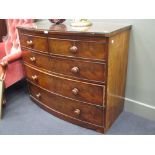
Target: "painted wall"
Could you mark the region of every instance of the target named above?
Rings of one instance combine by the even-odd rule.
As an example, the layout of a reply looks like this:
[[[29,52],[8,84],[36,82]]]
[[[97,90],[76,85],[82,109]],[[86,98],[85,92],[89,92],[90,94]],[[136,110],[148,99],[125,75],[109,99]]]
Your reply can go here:
[[[130,39],[129,55],[128,66],[127,82],[126,87],[126,95],[125,108],[126,110],[142,116],[151,119],[155,120],[155,20],[140,20],[136,19],[132,20],[133,19],[123,20],[115,20],[109,19],[111,20],[90,20],[93,21],[101,22],[120,23],[127,23],[132,24],[132,29]]]

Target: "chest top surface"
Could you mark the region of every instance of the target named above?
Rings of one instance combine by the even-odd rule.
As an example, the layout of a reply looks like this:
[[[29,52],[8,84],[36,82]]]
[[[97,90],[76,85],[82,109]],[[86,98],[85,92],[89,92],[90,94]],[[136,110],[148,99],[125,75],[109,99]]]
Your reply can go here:
[[[74,34],[87,35],[102,36],[106,37],[110,37],[125,30],[131,29],[131,25],[129,24],[120,24],[116,23],[98,22],[94,22],[93,21],[92,26],[86,27],[74,27],[70,26],[71,20],[67,20],[62,24],[57,24],[59,25],[53,24],[48,20],[43,20],[41,21],[36,22],[32,25],[18,26],[19,29],[23,29],[31,31],[34,31],[42,33],[47,33],[64,34]]]

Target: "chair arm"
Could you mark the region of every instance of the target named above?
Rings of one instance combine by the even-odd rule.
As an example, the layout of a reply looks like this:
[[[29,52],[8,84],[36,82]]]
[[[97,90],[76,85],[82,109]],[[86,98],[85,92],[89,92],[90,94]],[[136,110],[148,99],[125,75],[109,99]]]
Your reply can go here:
[[[0,64],[1,66],[6,67],[8,63],[10,63],[17,60],[21,58],[21,52],[15,52],[17,53],[13,53],[5,56],[1,59]]]
[[[3,61],[2,62],[1,60],[0,65],[3,69],[7,67],[8,63],[9,62]]]

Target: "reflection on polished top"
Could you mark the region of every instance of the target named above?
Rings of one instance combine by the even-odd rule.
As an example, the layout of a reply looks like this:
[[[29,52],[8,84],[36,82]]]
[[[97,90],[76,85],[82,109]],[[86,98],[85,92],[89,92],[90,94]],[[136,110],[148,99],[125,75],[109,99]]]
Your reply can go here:
[[[120,24],[112,23],[98,22],[94,22],[93,21],[92,26],[84,27],[74,27],[70,26],[71,20],[67,20],[62,24],[57,25],[52,23],[48,20],[43,20],[41,21],[35,22],[34,24],[30,26],[31,25],[27,25],[20,27],[20,26],[18,27],[19,29],[22,28],[35,31],[34,30],[47,33],[49,32],[56,33],[62,33],[64,32],[69,34],[70,33],[74,33],[86,34],[97,35],[109,37],[114,35],[124,30],[132,28],[130,24]]]

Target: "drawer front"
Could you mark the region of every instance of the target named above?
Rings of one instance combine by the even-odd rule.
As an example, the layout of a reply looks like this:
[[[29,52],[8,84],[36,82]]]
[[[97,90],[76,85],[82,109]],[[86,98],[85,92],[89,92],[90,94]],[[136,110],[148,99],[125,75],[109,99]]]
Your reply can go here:
[[[53,109],[64,114],[80,120],[88,122],[94,124],[99,125],[103,125],[103,109],[100,107],[92,106],[87,104],[83,104],[77,101],[72,100],[59,96],[56,95],[46,91],[34,85],[30,84],[29,85],[29,89],[32,96],[47,106]]]
[[[105,41],[74,41],[62,39],[54,39],[50,38],[49,41],[49,49],[52,54],[61,55],[76,57],[86,58],[91,59],[99,59],[103,60],[106,59],[106,46]]]
[[[41,52],[46,52],[47,54],[48,50],[48,46],[47,39],[46,37],[38,36],[34,36],[22,34],[20,34],[20,42],[21,46],[36,50],[40,51]]]
[[[85,79],[101,82],[103,82],[105,81],[106,73],[106,68],[105,64],[101,63],[95,63],[88,61],[81,61],[73,59],[69,59],[57,57],[51,57],[51,70],[54,72],[58,73],[75,77]]]
[[[50,57],[46,55],[41,54],[32,52],[27,50],[25,51],[26,50],[22,51],[22,55],[23,61],[27,63],[38,67],[44,69],[49,70],[49,66],[51,65],[50,61]]]
[[[27,77],[29,80],[39,85],[44,88],[53,92],[67,97],[85,102],[86,102],[99,105],[103,105],[104,97],[104,86],[97,85],[83,82],[72,80],[66,78],[62,78],[58,76],[51,75],[41,71],[35,69],[30,67],[25,66],[25,69]]]

